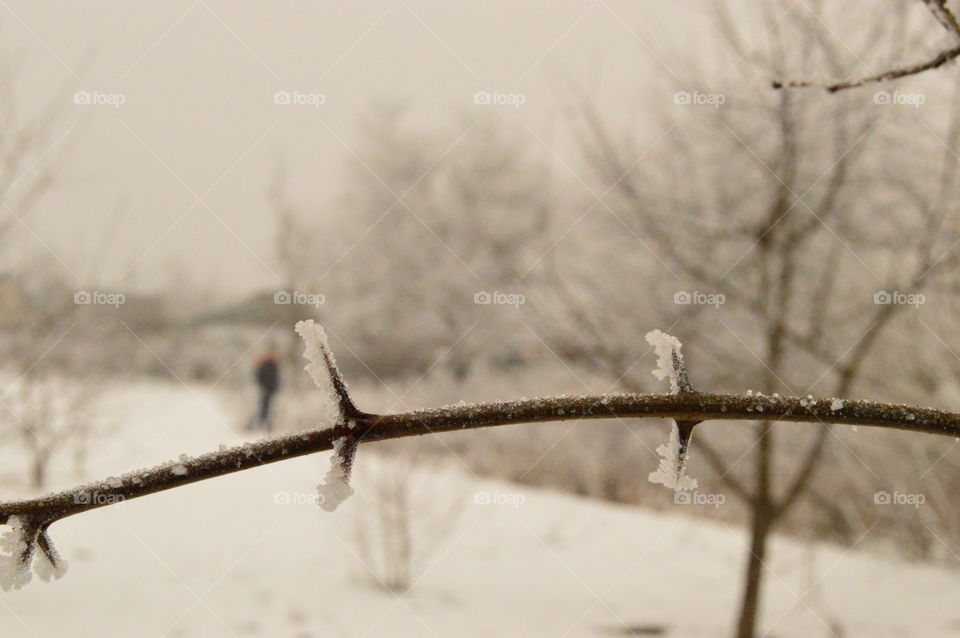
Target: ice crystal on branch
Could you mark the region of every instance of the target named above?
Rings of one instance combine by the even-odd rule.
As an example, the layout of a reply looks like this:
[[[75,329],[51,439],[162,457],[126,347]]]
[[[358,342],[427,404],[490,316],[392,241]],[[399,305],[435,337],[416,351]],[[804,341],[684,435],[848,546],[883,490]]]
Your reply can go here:
[[[648,479],[651,483],[663,485],[675,491],[693,490],[697,488],[699,481],[685,474],[685,468],[687,457],[688,447],[681,445],[679,429],[677,424],[673,424],[668,442],[657,447],[657,452],[661,457],[658,469],[648,475]]]
[[[651,373],[661,380],[665,379],[669,381],[671,393],[676,393],[690,390],[683,361],[683,356],[681,352],[682,344],[677,338],[659,330],[652,330],[646,334],[646,340],[654,349],[657,356],[657,368]]]
[[[333,442],[334,452],[330,462],[330,467],[322,483],[317,486],[319,498],[319,505],[326,511],[332,512],[344,501],[353,494],[353,489],[349,483],[352,467],[357,445],[355,441],[346,436],[339,438]]]
[[[311,376],[323,396],[325,424],[328,430],[340,426],[354,427],[359,412],[353,404],[347,392],[346,385],[337,368],[323,327],[311,320],[297,322],[295,329],[306,345],[305,356],[309,362],[305,369]],[[333,511],[354,492],[349,481],[358,443],[352,434],[337,438],[333,443],[334,454],[331,459],[331,465],[322,483],[317,486],[320,506],[327,511]]]
[[[667,443],[658,447],[657,452],[661,457],[660,464],[657,470],[649,474],[648,479],[652,483],[661,484],[676,491],[695,489],[698,484],[696,480],[686,475],[685,471],[692,431],[698,421],[675,421]],[[681,351],[682,345],[678,338],[658,330],[652,330],[646,334],[646,340],[654,349],[657,355],[657,368],[652,372],[657,378],[669,380],[671,394],[685,394],[694,392],[688,378]]]
[[[9,529],[0,538],[0,589],[7,591],[21,588],[31,581],[31,565],[39,577],[45,582],[62,577],[66,571],[67,563],[61,559],[47,536],[46,531],[26,517],[10,516],[7,522]]]
[[[303,340],[306,348],[304,355],[309,362],[304,369],[308,372],[321,393],[324,403],[324,415],[327,426],[345,425],[356,411],[347,393],[346,385],[336,366],[334,357],[329,347],[327,337],[323,327],[312,320],[297,322],[295,329]]]

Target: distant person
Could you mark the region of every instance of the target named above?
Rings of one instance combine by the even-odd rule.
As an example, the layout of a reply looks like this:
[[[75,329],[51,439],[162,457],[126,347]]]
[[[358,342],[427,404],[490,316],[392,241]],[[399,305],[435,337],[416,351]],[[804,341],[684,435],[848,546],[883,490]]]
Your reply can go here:
[[[271,408],[274,397],[279,388],[280,380],[280,367],[282,356],[276,345],[270,345],[266,351],[256,359],[254,364],[255,376],[260,392],[259,410],[251,425],[251,429],[264,429],[268,434],[272,431]]]

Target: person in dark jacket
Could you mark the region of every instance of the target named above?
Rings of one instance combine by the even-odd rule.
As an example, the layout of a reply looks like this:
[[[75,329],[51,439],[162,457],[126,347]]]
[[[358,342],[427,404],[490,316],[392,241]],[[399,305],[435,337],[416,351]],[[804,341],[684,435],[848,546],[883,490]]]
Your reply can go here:
[[[259,413],[253,423],[253,428],[260,428],[269,433],[272,429],[271,414],[271,408],[274,397],[279,388],[280,382],[280,373],[281,355],[278,349],[271,345],[268,350],[258,357],[254,362],[255,379],[259,387],[260,393]]]

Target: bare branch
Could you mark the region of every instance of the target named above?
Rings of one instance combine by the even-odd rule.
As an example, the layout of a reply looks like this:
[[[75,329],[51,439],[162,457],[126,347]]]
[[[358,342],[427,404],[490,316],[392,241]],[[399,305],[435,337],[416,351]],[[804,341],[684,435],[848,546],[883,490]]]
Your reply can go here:
[[[950,10],[946,5],[946,0],[922,0],[928,9],[947,31],[956,37],[960,40],[960,24]]]
[[[362,443],[429,434],[528,423],[613,418],[666,418],[684,421],[733,420],[754,421],[761,415],[766,420],[816,424],[828,423],[871,426],[960,437],[960,414],[927,408],[862,401],[845,401],[842,408],[833,411],[830,399],[817,400],[798,397],[769,397],[761,395],[696,394],[624,394],[569,396],[467,405],[462,404],[411,412],[381,415],[362,414],[351,432],[349,426],[306,431],[251,443],[191,458],[184,457],[168,464],[37,498],[0,504],[0,523],[6,523],[10,516],[24,516],[52,522],[74,514],[221,476],[333,448],[333,442],[343,436],[355,436]]]
[[[878,74],[857,79],[839,82],[824,86],[810,81],[793,81],[789,82],[775,81],[771,84],[775,89],[790,88],[807,88],[820,86],[830,92],[835,92],[919,74],[943,66],[960,56],[960,45],[942,51],[930,60],[883,72]],[[946,5],[946,0],[922,0],[930,12],[945,29],[960,41],[960,24],[954,14]]]

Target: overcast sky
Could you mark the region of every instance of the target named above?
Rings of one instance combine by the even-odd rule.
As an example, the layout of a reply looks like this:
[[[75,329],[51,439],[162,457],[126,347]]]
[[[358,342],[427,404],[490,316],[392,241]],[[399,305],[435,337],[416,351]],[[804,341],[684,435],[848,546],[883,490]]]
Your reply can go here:
[[[703,11],[703,3],[653,0],[452,2],[448,0],[235,2],[206,0],[179,2],[3,0],[3,55],[23,58],[15,94],[29,110],[51,99],[58,86],[69,86],[59,132],[70,131],[47,151],[49,157],[60,157],[69,139],[75,139],[72,159],[59,184],[18,235],[17,252],[55,253],[68,276],[89,285],[96,266],[110,282],[147,288],[168,283],[180,273],[225,292],[276,284],[266,192],[277,157],[286,156],[292,168],[294,197],[305,206],[322,201],[336,189],[341,163],[356,140],[358,115],[375,99],[401,99],[409,103],[415,119],[428,126],[475,107],[473,93],[483,90],[524,95],[522,108],[486,106],[530,128],[529,144],[547,139],[572,167],[576,161],[563,139],[561,79],[581,86],[614,117],[623,117],[636,105],[652,76],[667,74],[679,32],[695,47],[697,36],[690,21]],[[284,91],[324,95],[322,106],[275,104],[274,93]],[[97,104],[73,104],[73,91],[84,91]]]

